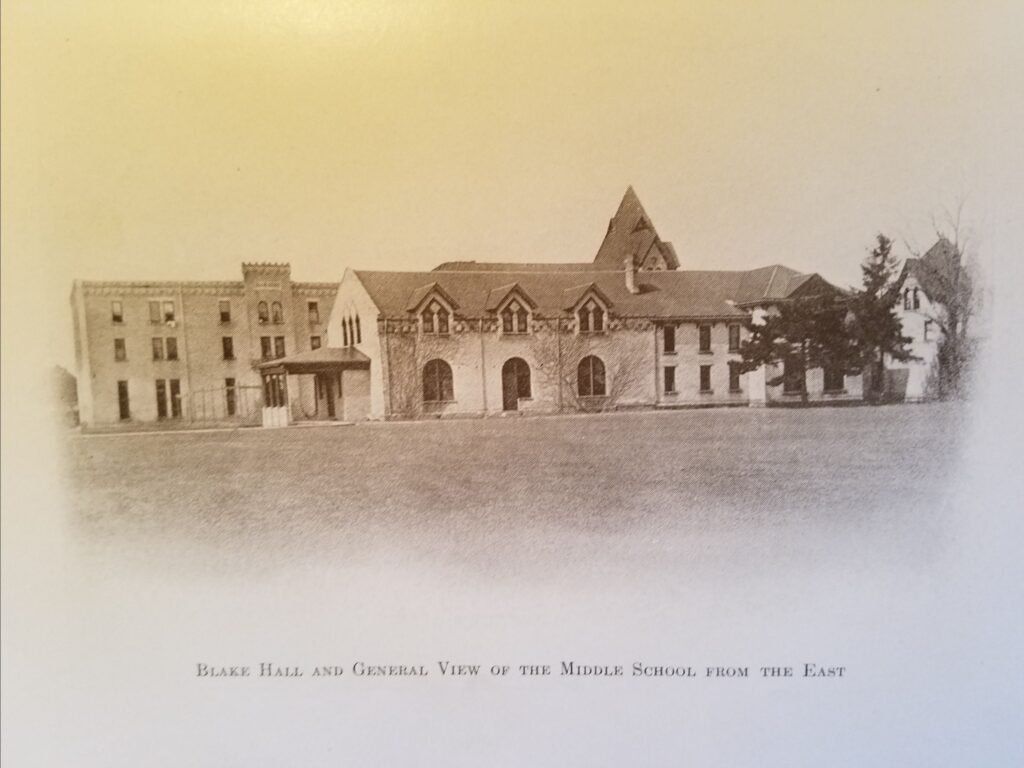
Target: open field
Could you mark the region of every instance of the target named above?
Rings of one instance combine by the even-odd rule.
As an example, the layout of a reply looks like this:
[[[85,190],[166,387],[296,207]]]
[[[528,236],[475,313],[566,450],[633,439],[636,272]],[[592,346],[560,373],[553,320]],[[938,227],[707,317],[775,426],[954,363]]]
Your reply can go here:
[[[382,548],[398,547],[419,557],[496,569],[523,558],[563,560],[601,548],[612,565],[616,551],[630,559],[686,554],[689,558],[715,557],[716,550],[752,533],[777,555],[854,557],[858,546],[910,548],[922,555],[940,545],[944,491],[956,476],[957,440],[966,427],[963,411],[950,405],[795,410],[747,409],[357,425],[353,427],[82,437],[70,439],[68,460],[77,526],[94,545],[115,547],[128,541],[136,557],[182,545],[222,563],[239,553],[259,553],[264,566],[313,552],[359,560]]]

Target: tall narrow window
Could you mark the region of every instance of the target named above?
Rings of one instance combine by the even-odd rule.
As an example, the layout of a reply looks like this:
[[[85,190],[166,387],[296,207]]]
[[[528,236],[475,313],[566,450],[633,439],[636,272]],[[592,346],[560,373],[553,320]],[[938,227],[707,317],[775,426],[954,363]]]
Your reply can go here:
[[[598,333],[604,331],[604,323],[605,317],[604,312],[594,299],[590,298],[580,309],[578,315],[578,325],[580,332],[587,332]]]
[[[161,321],[160,301],[149,301],[148,303],[150,323],[159,324]]]
[[[182,415],[182,410],[180,386],[180,379],[171,379],[169,383],[170,409],[172,418],[180,418]]]
[[[152,338],[152,359],[155,361],[164,360],[164,344],[162,338]]]
[[[235,358],[233,346],[233,337],[222,337],[222,355],[224,360],[234,360]]]
[[[577,373],[577,387],[579,396],[585,397],[606,396],[605,368],[602,361],[594,356],[586,356],[579,362]]]
[[[272,358],[272,342],[271,337],[267,336],[260,337],[261,351],[261,356],[264,360]]]
[[[910,288],[905,288],[903,294],[903,305],[905,310],[909,310],[912,308]]]
[[[450,366],[444,360],[436,359],[428,362],[424,368],[423,377],[423,396],[424,402],[449,402],[454,400],[452,373]]]
[[[268,374],[263,377],[264,399],[264,406],[269,407],[283,407],[287,405],[287,387],[285,374]]]
[[[174,337],[168,337],[166,340],[166,360],[178,360],[178,354],[177,339]]]
[[[175,321],[175,306],[173,301],[164,301],[162,306],[163,316],[163,321],[166,323],[170,323]]]
[[[259,301],[257,307],[258,322],[261,324],[265,324],[269,323],[270,318],[268,305],[266,301]]]
[[[739,365],[735,362],[730,362],[729,367],[729,388],[731,392],[737,392],[741,391],[741,374]]]
[[[282,336],[278,336],[274,338],[274,356],[277,358],[281,358],[285,356],[285,338]]]
[[[122,362],[127,360],[126,347],[126,343],[124,338],[114,338],[114,359],[118,362]]]
[[[320,324],[319,307],[318,302],[314,301],[308,301],[307,305],[309,324]]]
[[[728,350],[731,352],[737,352],[740,350],[741,326],[737,324],[729,324],[729,339]]]
[[[449,332],[449,311],[437,301],[432,301],[424,311],[421,316],[423,332],[427,334],[447,335]]]
[[[664,352],[668,354],[675,353],[676,351],[676,325],[665,325],[663,333],[664,335]]]
[[[315,350],[321,347],[321,336],[310,336],[310,346],[311,350]]]
[[[130,413],[130,406],[128,381],[120,379],[117,383],[118,390],[119,420],[127,420],[131,418]]]
[[[806,388],[806,374],[804,365],[802,359],[795,358],[789,358],[784,361],[783,386],[783,391],[788,394],[803,393]]]
[[[236,415],[237,407],[237,399],[236,382],[235,378],[230,377],[225,379],[225,407],[226,415],[231,416]]]
[[[275,324],[283,324],[283,312],[281,303],[276,301],[271,305],[272,321]]]
[[[167,394],[166,381],[162,379],[158,379],[155,383],[157,415],[157,419],[166,419],[168,414],[167,403]]]
[[[219,314],[221,323],[227,323],[231,322],[231,304],[229,300],[219,300]]]
[[[122,301],[111,301],[111,308],[112,322],[116,324],[120,324],[124,322],[123,305]]]
[[[360,319],[357,314],[355,318],[355,322],[356,340],[357,344],[361,344],[361,334]]]
[[[844,372],[841,368],[827,367],[824,370],[824,391],[829,392],[840,392],[844,390],[845,386],[845,376]]]
[[[707,393],[712,391],[711,384],[711,365],[701,365],[699,373],[700,381],[700,391],[703,393]]]
[[[930,341],[933,330],[932,331],[933,324],[933,320],[925,320],[923,327],[923,341]]]
[[[524,334],[528,332],[528,311],[516,300],[512,300],[502,312],[502,330],[504,334]]]
[[[676,370],[675,366],[667,366],[663,369],[664,373],[664,392],[667,394],[671,394],[676,392]]]
[[[351,346],[350,342],[349,329],[347,321],[345,318],[342,318],[341,324],[342,328],[343,338],[343,347],[347,347]]]
[[[706,353],[711,352],[711,325],[699,325],[699,351],[702,353]]]
[[[920,308],[920,302],[919,289],[915,287],[912,292],[912,305],[915,310]]]

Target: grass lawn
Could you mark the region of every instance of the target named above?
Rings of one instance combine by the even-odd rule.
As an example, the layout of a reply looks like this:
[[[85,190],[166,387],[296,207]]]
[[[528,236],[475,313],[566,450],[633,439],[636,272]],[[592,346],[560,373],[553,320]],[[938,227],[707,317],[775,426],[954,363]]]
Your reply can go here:
[[[93,544],[130,547],[137,557],[179,546],[222,563],[229,553],[259,553],[269,565],[311,551],[358,560],[383,547],[400,548],[419,555],[500,567],[505,560],[567,557],[579,548],[628,554],[630,559],[685,554],[689,557],[712,556],[732,539],[775,541],[777,555],[855,557],[856,546],[932,548],[940,544],[942,499],[957,466],[956,438],[965,428],[965,413],[952,405],[924,405],[828,409],[741,409],[355,425],[351,427],[74,437],[69,441],[68,460],[77,526]]]

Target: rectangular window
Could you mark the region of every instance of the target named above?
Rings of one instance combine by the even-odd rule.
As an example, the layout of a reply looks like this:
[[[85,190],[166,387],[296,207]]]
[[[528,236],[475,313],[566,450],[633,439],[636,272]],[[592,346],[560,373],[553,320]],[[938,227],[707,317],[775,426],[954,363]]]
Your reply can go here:
[[[112,323],[120,324],[124,322],[123,307],[123,303],[120,301],[112,301],[111,305]]]
[[[313,350],[319,349],[321,346],[321,336],[310,336],[310,348]]]
[[[271,337],[267,336],[260,337],[261,351],[261,357],[264,359],[270,359],[272,355],[272,344]]]
[[[161,322],[160,303],[157,301],[148,301],[150,322],[154,324],[158,324]]]
[[[706,393],[711,391],[711,365],[700,365],[700,391]]]
[[[166,393],[167,393],[165,380],[156,380],[156,397],[157,415],[158,419],[166,419],[168,415]]]
[[[703,353],[711,352],[711,326],[707,325],[701,325],[699,328],[699,351]]]
[[[728,348],[730,352],[738,352],[740,349],[741,326],[737,324],[731,324],[729,327],[729,344]]]
[[[285,356],[285,337],[279,336],[274,338],[274,356],[277,358],[281,358]]]
[[[233,347],[233,337],[222,337],[222,355],[224,360],[233,360],[235,359]]]
[[[824,368],[824,391],[829,392],[842,392],[845,388],[845,374],[841,369],[829,368]]]
[[[162,306],[163,316],[163,322],[175,322],[175,306],[173,301],[164,301]]]
[[[676,370],[675,366],[666,366],[664,369],[664,390],[666,394],[675,393],[676,391],[676,385],[675,376]]]
[[[666,325],[664,328],[664,353],[674,353],[676,350],[676,329],[675,325]]]
[[[220,323],[227,323],[231,322],[231,303],[227,300],[219,300],[219,307]]]
[[[174,337],[168,337],[166,340],[166,360],[178,360],[178,356],[177,339]]]
[[[164,360],[164,343],[162,338],[152,338],[152,359],[155,361]]]
[[[181,406],[180,379],[169,379],[170,391],[169,390],[170,399],[171,418],[180,418],[182,414]]]
[[[126,343],[124,338],[114,338],[114,357],[115,361],[122,362],[127,360],[126,347]]]
[[[320,322],[318,302],[314,301],[307,302],[309,320],[310,324],[319,324]]]
[[[931,341],[932,332],[933,320],[925,320],[923,328],[923,341]]]
[[[803,393],[806,387],[805,380],[805,370],[801,360],[794,358],[790,358],[784,362],[783,385],[783,392],[789,394]]]
[[[741,392],[741,378],[740,380],[741,373],[738,363],[732,362],[729,367],[729,390],[732,392]]]
[[[236,382],[234,378],[225,378],[225,399],[226,413],[228,416],[232,416],[236,415],[237,408],[236,397]]]
[[[118,393],[119,415],[120,420],[126,420],[130,419],[130,408],[128,382],[123,380],[117,381]]]

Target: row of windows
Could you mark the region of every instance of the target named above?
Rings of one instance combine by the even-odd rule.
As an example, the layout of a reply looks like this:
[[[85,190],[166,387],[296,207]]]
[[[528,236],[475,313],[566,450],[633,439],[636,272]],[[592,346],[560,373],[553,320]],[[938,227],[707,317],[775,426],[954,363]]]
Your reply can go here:
[[[153,337],[152,342],[152,360],[157,361],[175,361],[179,359],[177,337]],[[261,338],[261,356],[265,359],[285,357],[285,336],[273,337],[266,336]],[[126,338],[114,338],[114,361],[119,362],[124,362],[128,359]],[[233,337],[222,337],[222,359],[228,361],[235,360]],[[310,348],[315,350],[321,347],[321,336],[310,336]]]
[[[783,393],[788,394],[803,394],[806,390],[806,371],[802,361],[796,358],[784,361],[783,372]],[[845,371],[839,368],[824,368],[824,374],[823,391],[828,392],[842,392],[845,387]]]
[[[180,418],[182,414],[180,379],[157,379],[155,383],[155,392],[157,413],[158,419],[175,418]],[[117,385],[119,417],[122,421],[131,419],[131,406],[129,390],[129,384],[127,380],[118,380]],[[231,377],[225,379],[225,387],[224,394],[226,415],[233,416],[237,414],[237,391],[235,378]]]
[[[424,367],[422,377],[424,403],[442,403],[455,401],[451,366],[445,360],[435,359],[428,362]],[[596,356],[587,356],[582,359],[577,368],[577,392],[580,397],[601,397],[607,395],[607,382],[604,362]],[[531,381],[531,372],[528,364],[520,358],[512,358],[506,362],[502,369],[503,389],[507,388],[517,399],[532,398]]]
[[[699,390],[703,393],[712,393],[711,377],[712,365],[700,365],[699,370]],[[676,384],[676,366],[666,366],[663,370],[664,382],[664,393],[669,394],[677,393]],[[729,365],[729,392],[742,392],[739,365],[732,361]]]
[[[905,310],[918,309],[920,308],[920,302],[919,289],[915,287],[914,289],[905,288],[903,292],[903,306]]]
[[[663,329],[663,349],[666,354],[676,353],[676,325],[666,325]],[[736,352],[740,351],[741,333],[741,325],[731,323],[728,327],[728,352]],[[699,339],[698,348],[701,353],[711,353],[711,333],[712,329],[710,325],[699,325],[698,330]]]
[[[350,347],[362,343],[360,318],[357,314],[354,318],[350,316],[342,319],[343,347]]]
[[[174,322],[176,318],[176,310],[174,301],[153,300],[148,302],[150,323],[161,323]],[[284,319],[282,304],[276,301],[269,304],[265,301],[260,301],[257,306],[257,318],[260,324],[284,324]],[[113,323],[122,325],[125,321],[124,305],[121,300],[111,301],[111,318]],[[225,324],[232,322],[232,308],[230,300],[219,300],[218,307],[220,322]],[[310,300],[307,304],[308,319],[310,324],[320,324],[319,302]]]

